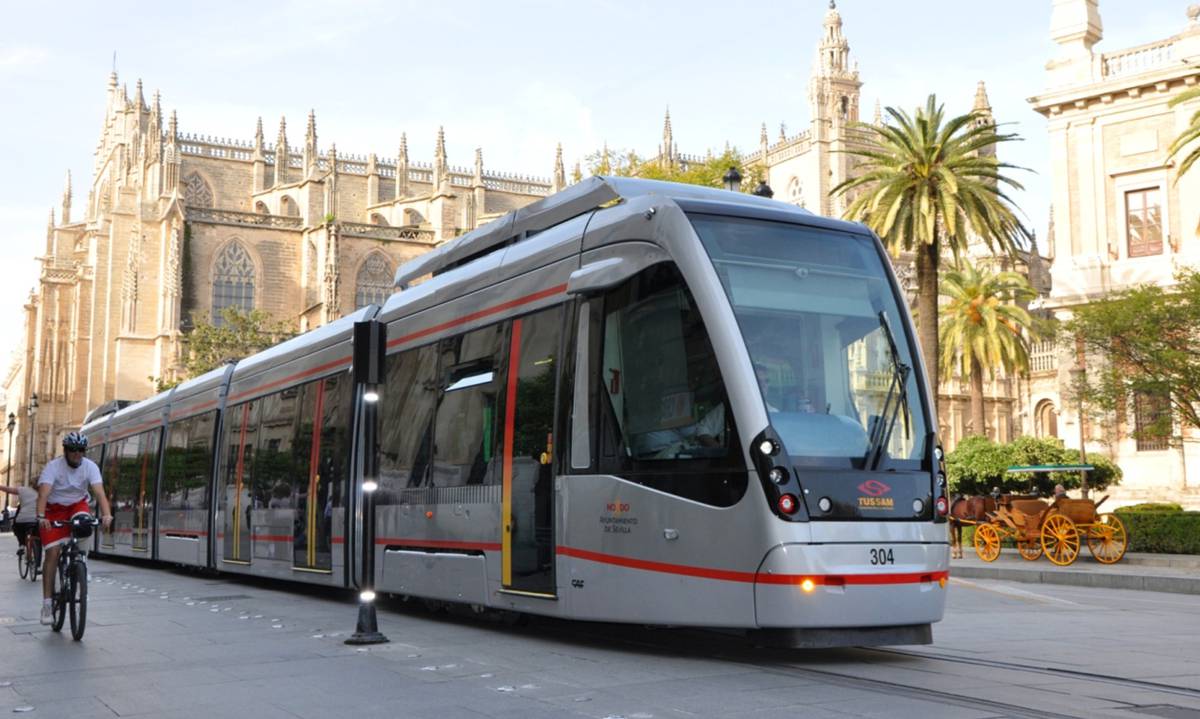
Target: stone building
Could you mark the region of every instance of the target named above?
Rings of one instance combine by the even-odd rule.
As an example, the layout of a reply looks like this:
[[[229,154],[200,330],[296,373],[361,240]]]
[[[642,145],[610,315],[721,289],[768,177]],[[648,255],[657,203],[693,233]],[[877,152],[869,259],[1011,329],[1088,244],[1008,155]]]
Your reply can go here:
[[[1178,34],[1133,47],[1103,52],[1096,48],[1104,33],[1097,0],[1055,0],[1050,33],[1059,51],[1046,65],[1045,88],[1029,101],[1048,121],[1053,229],[1047,249],[1051,256],[1052,289],[1043,306],[1059,318],[1068,318],[1075,307],[1142,283],[1171,286],[1176,266],[1200,266],[1200,170],[1179,176],[1166,150],[1187,125],[1199,102],[1167,107],[1172,98],[1200,83],[1200,4],[1188,7]],[[1062,437],[1068,446],[1079,447],[1082,436],[1088,450],[1110,455],[1124,470],[1125,478],[1115,497],[1119,502],[1172,499],[1200,505],[1200,434],[1176,426],[1174,435],[1183,435],[1184,442],[1138,434],[1166,411],[1164,404],[1135,396],[1116,417],[1080,421],[1080,409],[1068,400],[1072,370],[1087,370],[1087,358],[1047,343],[1035,358],[1026,433]]]
[[[108,82],[106,107],[85,203],[76,203],[69,174],[59,207],[50,210],[39,280],[24,306],[25,344],[4,381],[8,408],[17,418],[12,477],[24,478],[32,451],[34,470],[57,453],[57,437],[82,423],[87,412],[111,400],[144,398],[154,393],[155,379],[172,380],[181,372],[184,334],[196,315],[221,323],[223,307],[264,310],[277,319],[294,321],[300,330],[315,327],[370,302],[381,303],[391,292],[395,266],[447,239],[566,186],[560,147],[551,181],[485,170],[480,149],[475,151],[473,167],[451,167],[442,130],[432,144],[433,162],[410,160],[406,135],[400,134],[395,158],[339,154],[336,145],[319,146],[315,114],[309,113],[301,147],[290,143],[286,121],[281,119],[274,143],[267,142],[260,119],[251,141],[219,139],[181,131],[174,111],[165,115],[158,94],[146,99],[140,80],[131,98],[114,73]],[[32,395],[39,397],[36,417],[29,419]]]

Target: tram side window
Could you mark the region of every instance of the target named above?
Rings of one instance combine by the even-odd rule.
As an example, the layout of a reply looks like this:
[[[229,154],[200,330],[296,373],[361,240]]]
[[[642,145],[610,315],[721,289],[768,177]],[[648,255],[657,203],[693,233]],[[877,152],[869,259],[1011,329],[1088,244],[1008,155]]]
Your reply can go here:
[[[255,459],[251,493],[254,508],[290,508],[296,506],[298,490],[307,486],[307,477],[300,478],[293,446],[296,440],[298,407],[300,388],[293,387],[259,399],[258,450]]]
[[[600,469],[658,489],[719,506],[733,505],[745,491],[747,476],[729,407],[727,394],[702,317],[674,265],[660,264],[646,270],[606,295],[600,357],[601,408],[600,429]]]
[[[435,418],[432,487],[444,487],[498,483],[502,433],[498,419],[499,394],[502,383],[502,357],[507,323],[502,323],[443,340],[439,344],[441,375],[441,391]]]
[[[236,505],[244,509],[249,508],[250,491],[258,430],[258,414],[259,404],[257,400],[237,405],[226,411],[226,428],[225,437],[226,459],[223,477],[223,495],[220,500],[223,508],[227,510]]]
[[[380,491],[377,500],[378,505],[395,503],[403,489],[424,486],[431,460],[433,421],[438,395],[437,364],[437,345],[433,344],[387,356],[385,363],[386,375],[379,408]]]
[[[213,443],[217,417],[215,410],[192,418],[188,438],[188,449],[181,509],[208,509],[208,487],[211,480],[213,468]]]

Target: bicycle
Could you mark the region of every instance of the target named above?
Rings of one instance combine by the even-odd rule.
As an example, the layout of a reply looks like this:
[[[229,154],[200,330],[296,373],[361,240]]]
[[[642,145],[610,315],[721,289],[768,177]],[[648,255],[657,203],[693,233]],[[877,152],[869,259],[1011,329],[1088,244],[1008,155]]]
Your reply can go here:
[[[61,631],[69,612],[72,638],[77,641],[82,638],[85,628],[87,608],[87,551],[79,547],[78,540],[91,537],[93,529],[101,523],[90,514],[81,513],[75,515],[68,521],[51,521],[51,527],[70,527],[71,533],[58,558],[57,575],[57,587],[52,596],[52,631]]]
[[[41,575],[42,553],[42,548],[36,524],[30,532],[25,545],[17,554],[19,575],[23,579],[27,579],[32,582],[36,582]]]

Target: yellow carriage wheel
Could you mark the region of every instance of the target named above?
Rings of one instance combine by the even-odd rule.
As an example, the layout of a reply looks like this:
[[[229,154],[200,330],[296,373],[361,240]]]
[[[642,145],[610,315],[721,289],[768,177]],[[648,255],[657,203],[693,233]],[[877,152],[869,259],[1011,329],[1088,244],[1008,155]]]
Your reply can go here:
[[[981,524],[976,526],[973,541],[975,550],[980,559],[986,562],[991,562],[997,559],[1000,553],[1001,538],[996,528],[990,524]]]
[[[1041,545],[1048,559],[1053,563],[1060,566],[1066,566],[1074,562],[1080,551],[1080,535],[1073,521],[1062,514],[1051,514],[1044,522],[1041,529]]]
[[[1035,540],[1022,540],[1017,542],[1017,547],[1021,557],[1028,561],[1035,561],[1040,558],[1043,552],[1042,547],[1039,541]]]
[[[1088,548],[1094,558],[1101,563],[1110,564],[1117,562],[1122,558],[1128,547],[1128,536],[1121,520],[1112,513],[1098,515],[1096,522],[1088,527],[1086,538]]]

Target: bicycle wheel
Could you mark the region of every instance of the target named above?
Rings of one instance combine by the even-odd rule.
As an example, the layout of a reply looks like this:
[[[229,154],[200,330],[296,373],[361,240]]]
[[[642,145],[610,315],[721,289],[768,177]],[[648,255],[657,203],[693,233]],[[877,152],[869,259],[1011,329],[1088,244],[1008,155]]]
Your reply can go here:
[[[52,596],[52,612],[53,620],[51,626],[53,631],[58,632],[62,630],[67,614],[67,604],[69,600],[70,579],[67,575],[65,563],[59,563],[57,575],[58,585]]]
[[[70,584],[71,592],[69,603],[71,631],[73,639],[77,641],[81,639],[84,633],[87,609],[87,591],[88,587],[87,574],[87,565],[81,561],[74,561],[71,566],[71,580]]]
[[[32,549],[31,568],[29,578],[31,582],[37,582],[42,574],[42,569],[43,555],[42,546],[40,540],[35,539],[32,543]]]
[[[17,556],[19,575],[21,579],[27,579],[29,568],[29,558],[26,552],[20,552]]]

